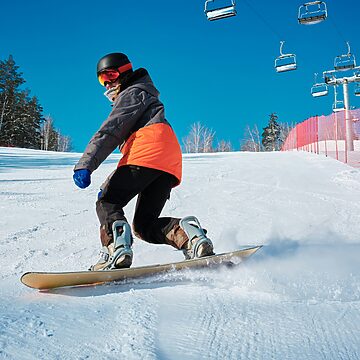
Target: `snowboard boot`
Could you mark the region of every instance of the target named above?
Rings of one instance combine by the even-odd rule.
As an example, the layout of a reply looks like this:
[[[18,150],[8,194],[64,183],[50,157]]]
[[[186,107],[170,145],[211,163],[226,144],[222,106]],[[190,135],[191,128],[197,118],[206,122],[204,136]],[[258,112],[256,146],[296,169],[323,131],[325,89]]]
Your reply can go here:
[[[107,270],[123,268],[128,268],[132,265],[133,252],[131,248],[133,240],[131,234],[131,229],[128,223],[122,220],[117,220],[112,224],[113,237],[114,241],[107,246],[103,246],[100,252],[100,258],[96,264],[90,267],[91,271]]]
[[[213,246],[212,242],[206,235],[205,231],[201,226],[197,218],[193,216],[189,216],[180,220],[179,224],[181,228],[186,234],[189,240],[185,244],[182,249],[185,259],[201,258],[207,256],[214,255]]]

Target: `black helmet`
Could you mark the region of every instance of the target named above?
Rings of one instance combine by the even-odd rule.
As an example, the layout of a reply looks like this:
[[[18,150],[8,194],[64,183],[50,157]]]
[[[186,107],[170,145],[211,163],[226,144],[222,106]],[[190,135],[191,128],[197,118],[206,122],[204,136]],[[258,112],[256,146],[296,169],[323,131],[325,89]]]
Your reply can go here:
[[[123,73],[130,70],[132,71],[132,66],[128,58],[125,54],[121,53],[110,53],[101,58],[98,62],[97,67],[97,76],[101,72],[107,69],[116,69],[121,73]]]

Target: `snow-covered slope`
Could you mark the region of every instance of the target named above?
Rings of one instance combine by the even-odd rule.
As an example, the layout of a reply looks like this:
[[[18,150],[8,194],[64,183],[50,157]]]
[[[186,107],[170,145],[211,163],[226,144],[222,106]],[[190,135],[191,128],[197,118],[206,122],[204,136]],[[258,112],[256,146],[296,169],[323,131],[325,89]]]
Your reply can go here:
[[[241,153],[188,155],[184,157],[184,183],[174,191],[162,214],[175,216],[196,215],[207,229],[217,252],[232,250],[244,245],[265,244],[264,248],[242,266],[232,270],[184,272],[121,285],[110,285],[41,293],[24,287],[18,279],[25,270],[60,271],[85,269],[96,260],[99,249],[98,226],[94,205],[99,186],[107,175],[116,166],[117,154],[113,156],[93,174],[92,185],[86,190],[77,189],[72,181],[72,166],[80,155],[0,148],[0,249],[1,271],[0,328],[0,359],[360,359],[360,171],[330,159],[306,153]],[[183,255],[166,246],[156,246],[137,240],[134,246],[134,266],[138,265],[181,260]],[[134,206],[132,201],[125,210],[130,220]]]

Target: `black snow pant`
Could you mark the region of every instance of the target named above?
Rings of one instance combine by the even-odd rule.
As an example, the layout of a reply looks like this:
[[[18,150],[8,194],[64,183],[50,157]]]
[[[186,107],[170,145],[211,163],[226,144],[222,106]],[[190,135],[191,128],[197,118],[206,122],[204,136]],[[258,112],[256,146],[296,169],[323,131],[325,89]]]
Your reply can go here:
[[[100,234],[102,245],[107,246],[112,240],[112,225],[115,220],[123,220],[127,221],[123,209],[134,197],[138,195],[132,226],[134,235],[147,242],[158,244],[168,244],[180,249],[187,239],[181,240],[177,235],[178,240],[174,243],[174,233],[179,227],[179,218],[165,217],[159,217],[167,199],[170,197],[171,190],[178,181],[173,175],[159,170],[143,167],[131,165],[126,165],[118,168],[109,176],[106,182],[102,185],[96,205],[97,214],[100,221]]]

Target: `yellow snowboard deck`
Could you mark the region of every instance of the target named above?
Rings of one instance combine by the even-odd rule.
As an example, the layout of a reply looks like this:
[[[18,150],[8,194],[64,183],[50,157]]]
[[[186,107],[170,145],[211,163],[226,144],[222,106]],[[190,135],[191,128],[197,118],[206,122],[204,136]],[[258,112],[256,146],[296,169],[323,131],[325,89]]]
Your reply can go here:
[[[161,264],[131,268],[100,271],[61,272],[28,272],[22,275],[21,282],[27,286],[36,289],[43,290],[64,287],[89,286],[110,282],[128,280],[147,277],[167,272],[178,271],[185,269],[191,269],[211,267],[222,265],[232,265],[240,263],[246,258],[255,253],[262,246],[256,246],[227,253],[220,254],[178,262],[165,264]]]

